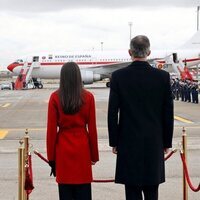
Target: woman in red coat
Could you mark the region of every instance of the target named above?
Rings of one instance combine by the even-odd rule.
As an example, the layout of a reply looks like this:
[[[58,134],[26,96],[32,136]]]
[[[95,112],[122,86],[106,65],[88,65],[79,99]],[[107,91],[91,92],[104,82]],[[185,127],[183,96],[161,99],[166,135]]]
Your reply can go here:
[[[70,62],[63,65],[60,76],[60,85],[59,89],[51,94],[49,102],[48,111],[47,134],[47,156],[54,176],[56,176],[56,180],[58,184],[60,200],[92,200],[91,194],[92,170],[91,165],[95,164],[99,159],[97,139],[95,108],[95,104],[93,95],[90,92],[83,89],[81,76],[79,68],[77,64],[72,62]]]

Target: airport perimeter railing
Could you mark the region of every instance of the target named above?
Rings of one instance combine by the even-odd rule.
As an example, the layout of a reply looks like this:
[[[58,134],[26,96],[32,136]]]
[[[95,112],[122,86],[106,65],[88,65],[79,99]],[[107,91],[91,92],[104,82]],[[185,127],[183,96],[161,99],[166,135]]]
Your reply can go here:
[[[39,151],[35,150],[34,149],[32,145],[30,145],[30,139],[28,135],[28,131],[26,128],[25,135],[22,140],[19,141],[20,145],[18,149],[18,200],[28,200],[30,194],[34,188],[33,184],[32,163],[31,155],[31,151],[45,162],[48,163],[48,161]],[[189,175],[187,163],[187,137],[185,128],[183,126],[182,133],[182,140],[180,144],[178,149],[173,149],[169,154],[165,156],[165,161],[167,160],[174,154],[179,150],[180,156],[182,162],[183,170],[183,200],[188,200],[188,185],[192,191],[195,192],[199,192],[200,190],[200,184],[196,187],[193,185]],[[112,179],[94,179],[93,182],[96,183],[106,183],[113,182],[116,180]]]

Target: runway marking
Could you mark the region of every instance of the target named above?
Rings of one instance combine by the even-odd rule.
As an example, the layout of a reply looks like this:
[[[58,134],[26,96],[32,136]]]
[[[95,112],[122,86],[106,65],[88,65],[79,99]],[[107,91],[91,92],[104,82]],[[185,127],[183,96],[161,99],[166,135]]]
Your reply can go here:
[[[174,120],[175,119],[182,122],[191,124],[193,123],[195,123],[189,120],[178,116],[174,116]]]
[[[11,105],[9,104],[11,103],[7,103],[2,106],[1,107],[5,108]]]
[[[22,133],[25,133],[26,129],[27,128],[3,128],[5,129],[0,129],[0,140],[4,139],[7,135],[8,134],[11,132],[16,131],[18,131]],[[42,127],[44,128],[29,128],[28,130],[29,134],[31,131],[46,131],[46,127]],[[185,125],[186,130],[195,129],[200,129],[200,126],[188,126],[186,127]],[[107,131],[107,127],[98,127],[97,129],[98,131],[103,130]],[[175,126],[175,128],[180,129],[182,129],[182,126],[178,127],[179,126]]]
[[[0,130],[0,139],[2,139],[8,134],[8,130]]]

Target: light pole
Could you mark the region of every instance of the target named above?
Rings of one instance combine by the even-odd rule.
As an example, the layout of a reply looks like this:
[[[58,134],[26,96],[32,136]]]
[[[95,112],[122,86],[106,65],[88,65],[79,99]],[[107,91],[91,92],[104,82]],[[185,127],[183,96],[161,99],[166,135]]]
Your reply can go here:
[[[200,6],[197,6],[197,32],[199,29],[199,14]],[[196,77],[199,84],[199,63],[197,66],[197,76]]]
[[[200,6],[197,6],[197,32],[199,29],[199,14]]]
[[[101,51],[103,51],[103,42],[101,42]]]
[[[132,22],[129,22],[128,24],[130,28],[130,40],[131,42],[132,34]]]

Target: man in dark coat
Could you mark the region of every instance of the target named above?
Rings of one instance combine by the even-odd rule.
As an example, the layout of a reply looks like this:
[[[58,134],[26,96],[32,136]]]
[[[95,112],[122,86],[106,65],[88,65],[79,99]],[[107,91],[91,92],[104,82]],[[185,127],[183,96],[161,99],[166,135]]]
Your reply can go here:
[[[112,75],[110,90],[108,113],[109,145],[113,148],[113,153],[117,154],[116,174],[115,181],[116,183],[125,184],[126,200],[142,200],[142,191],[146,200],[158,200],[158,186],[165,181],[164,154],[172,147],[173,127],[173,102],[169,74],[165,71],[154,68],[146,61],[147,56],[150,55],[150,43],[148,37],[139,35],[131,40],[129,53],[132,58],[133,62],[125,68],[115,71]]]

